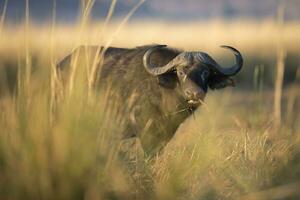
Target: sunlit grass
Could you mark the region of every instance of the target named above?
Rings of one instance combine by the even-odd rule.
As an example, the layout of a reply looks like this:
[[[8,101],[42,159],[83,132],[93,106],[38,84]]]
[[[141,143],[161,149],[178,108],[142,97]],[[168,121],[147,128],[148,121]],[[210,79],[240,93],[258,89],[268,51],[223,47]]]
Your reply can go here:
[[[105,26],[106,30],[100,36],[104,39],[99,38],[99,31],[104,23],[98,23],[92,22],[86,24],[84,29],[80,33],[77,26],[66,24],[57,24],[55,28],[56,47],[61,47],[63,52],[58,53],[62,56],[76,46],[80,34],[81,36],[81,43],[96,45],[108,40],[114,35],[114,41],[110,44],[114,46],[133,47],[140,45],[154,43],[167,44],[179,48],[199,50],[217,50],[221,44],[228,44],[239,47],[243,51],[258,51],[267,55],[267,53],[272,54],[276,53],[277,37],[278,28],[276,23],[271,21],[255,22],[248,21],[232,22],[219,21],[178,23],[174,22],[153,22],[149,21],[141,22],[130,22],[126,27],[119,30],[117,36],[115,33],[121,23],[116,21],[110,23]],[[0,42],[1,46],[1,51],[8,49],[19,48],[24,42],[24,29],[23,25],[12,26],[7,24]],[[40,48],[44,48],[49,45],[49,36],[51,32],[48,25],[40,25],[31,23],[29,39],[33,50]],[[284,25],[282,32],[283,38],[284,46],[295,51],[299,49],[298,44],[300,40],[300,24],[291,22]],[[128,37],[133,35],[136,37]]]

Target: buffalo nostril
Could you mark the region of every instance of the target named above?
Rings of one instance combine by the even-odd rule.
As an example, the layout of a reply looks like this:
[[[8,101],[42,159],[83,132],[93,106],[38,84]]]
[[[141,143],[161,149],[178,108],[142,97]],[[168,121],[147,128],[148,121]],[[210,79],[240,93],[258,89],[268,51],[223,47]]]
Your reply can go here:
[[[191,97],[195,96],[193,94],[193,92],[189,91],[185,91],[186,96]]]
[[[187,97],[191,99],[197,99],[201,97],[201,93],[187,90],[186,92],[185,92]]]
[[[204,97],[205,95],[206,94],[201,91],[186,90],[185,93],[186,97],[191,100],[200,100],[201,98],[201,101]]]

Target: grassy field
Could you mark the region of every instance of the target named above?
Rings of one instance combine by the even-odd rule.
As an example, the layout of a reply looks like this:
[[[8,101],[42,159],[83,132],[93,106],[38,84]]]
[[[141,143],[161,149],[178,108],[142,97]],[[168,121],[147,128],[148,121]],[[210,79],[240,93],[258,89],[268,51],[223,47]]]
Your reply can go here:
[[[84,23],[80,26],[56,24],[23,24],[19,25],[5,24],[0,32],[0,199],[300,199],[300,91],[299,86],[300,76],[299,65],[300,24],[288,23],[280,28],[272,21],[257,22],[241,21],[231,22],[221,21],[180,23],[152,22],[134,22],[121,26],[115,21],[106,26],[102,23]],[[241,50],[245,58],[245,67],[237,79],[237,87],[220,91],[210,91],[204,105],[178,129],[175,137],[160,154],[152,158],[135,156],[134,169],[129,169],[132,164],[119,159],[118,155],[122,148],[122,142],[119,137],[123,130],[124,118],[118,111],[119,101],[109,98],[109,91],[99,91],[100,95],[87,94],[86,86],[77,84],[70,95],[56,105],[53,101],[53,95],[55,76],[55,64],[75,47],[83,44],[131,47],[151,43],[159,43],[185,49],[206,51],[224,65],[232,62],[230,55],[217,47],[223,44],[232,45]],[[274,87],[276,79],[277,53],[280,49],[286,52],[283,92],[280,96],[281,104],[281,123],[276,125],[274,114]],[[131,154],[142,154],[137,146],[133,146]]]

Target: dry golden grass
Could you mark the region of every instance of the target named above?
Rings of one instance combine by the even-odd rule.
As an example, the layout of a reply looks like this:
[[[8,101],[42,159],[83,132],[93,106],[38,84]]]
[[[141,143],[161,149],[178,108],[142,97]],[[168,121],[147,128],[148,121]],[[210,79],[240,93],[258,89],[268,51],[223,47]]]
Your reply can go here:
[[[277,24],[271,21],[255,22],[248,21],[232,22],[219,21],[203,22],[185,22],[180,23],[172,22],[158,22],[131,22],[119,30],[118,29],[120,22],[112,22],[105,26],[102,37],[103,39],[99,38],[99,31],[102,31],[103,23],[88,23],[81,32],[78,26],[59,24],[55,26],[53,34],[56,49],[62,49],[60,56],[64,55],[77,45],[81,44],[96,45],[102,44],[109,40],[112,40],[112,46],[128,47],[133,47],[141,45],[154,43],[165,44],[175,47],[184,49],[209,51],[218,50],[219,45],[226,44],[236,46],[243,51],[249,52],[268,53],[272,54],[276,53],[276,47],[279,33],[283,35],[283,46],[292,51],[299,51],[298,43],[300,42],[300,25],[297,23],[289,23],[285,24],[282,30],[278,28]],[[14,26],[7,25],[2,35],[0,43],[2,52],[11,49],[20,49],[24,44],[24,25]],[[47,49],[50,44],[49,40],[52,33],[48,25],[43,25],[31,24],[28,39],[32,49]],[[117,35],[114,34],[118,31]]]

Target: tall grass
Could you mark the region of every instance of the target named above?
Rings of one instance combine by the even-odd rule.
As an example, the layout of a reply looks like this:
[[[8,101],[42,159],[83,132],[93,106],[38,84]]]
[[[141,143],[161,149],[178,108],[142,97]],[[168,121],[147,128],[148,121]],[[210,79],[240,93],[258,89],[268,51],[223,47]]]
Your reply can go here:
[[[281,106],[282,90],[284,74],[285,60],[286,55],[284,47],[282,45],[282,30],[284,27],[284,8],[281,4],[278,8],[278,20],[277,18],[278,24],[278,30],[277,59],[277,65],[276,78],[275,87],[274,106],[274,117],[275,125],[276,127],[280,127],[281,123]]]
[[[273,41],[276,23],[267,22],[263,24],[214,22],[210,24],[206,23],[188,24],[161,24],[149,23],[147,29],[138,22],[125,26],[130,16],[139,6],[138,4],[122,23],[110,22],[116,1],[112,1],[109,15],[104,23],[98,23],[95,29],[88,25],[88,17],[93,1],[89,0],[83,6],[83,15],[79,27],[61,27],[55,23],[55,1],[53,8],[53,20],[51,28],[37,26],[29,22],[29,16],[21,28],[8,25],[3,29],[0,42],[1,72],[8,75],[16,68],[18,69],[18,86],[10,93],[0,95],[0,199],[279,199],[299,199],[300,163],[299,135],[300,105],[297,79],[290,89],[286,88],[282,93],[282,118],[280,127],[276,129],[273,122],[273,90],[264,87],[264,76],[268,72],[266,66],[256,68],[254,82],[256,90],[227,89],[220,91],[210,91],[204,105],[180,127],[174,138],[161,153],[153,157],[146,157],[141,150],[139,141],[134,139],[125,141],[121,139],[128,113],[119,111],[123,101],[112,88],[98,91],[91,89],[98,70],[94,68],[101,60],[101,56],[94,59],[92,64],[78,58],[73,61],[71,79],[72,85],[68,86],[67,93],[60,101],[56,102],[54,93],[60,89],[56,69],[57,60],[78,45],[96,44],[129,46],[154,42],[165,43],[189,49],[202,48],[211,52],[215,55],[220,55],[213,47],[223,43],[236,44],[243,50],[246,62],[251,62],[248,52],[257,52],[261,44],[253,45],[254,40],[244,28],[262,28],[255,40],[264,42],[263,49],[269,49],[274,46]],[[284,31],[286,47],[291,51],[297,49],[293,43],[299,40],[299,24],[287,24]],[[3,82],[14,85],[12,76],[3,75]],[[267,59],[273,56],[269,54],[262,58]],[[192,30],[193,38],[188,32]],[[195,37],[195,33],[199,33],[199,37]]]

